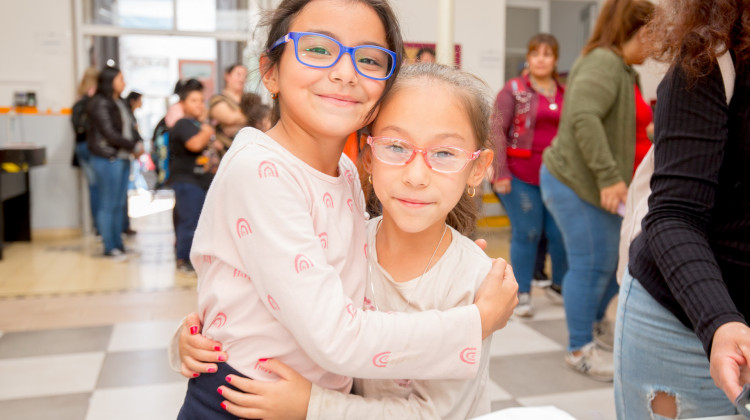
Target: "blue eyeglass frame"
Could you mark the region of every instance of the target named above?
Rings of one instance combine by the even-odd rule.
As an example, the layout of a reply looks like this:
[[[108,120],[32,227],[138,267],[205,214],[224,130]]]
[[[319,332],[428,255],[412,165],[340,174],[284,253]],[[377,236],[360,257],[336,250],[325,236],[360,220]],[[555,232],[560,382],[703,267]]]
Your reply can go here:
[[[269,52],[279,46],[293,39],[295,56],[300,63],[306,66],[314,68],[330,68],[337,64],[345,52],[349,54],[356,72],[364,77],[375,80],[388,80],[392,75],[396,67],[397,53],[382,47],[374,45],[366,45],[354,47],[345,46],[335,39],[329,36],[318,33],[310,32],[290,32],[285,35],[274,42],[268,50]],[[299,58],[297,45],[300,38],[306,35],[312,35],[322,37],[330,40],[337,44],[340,48],[338,57],[329,66],[316,66],[305,63]],[[359,69],[355,60],[355,51],[362,48],[374,48],[388,53],[392,59],[392,64],[387,75],[382,78],[375,77],[364,74]]]

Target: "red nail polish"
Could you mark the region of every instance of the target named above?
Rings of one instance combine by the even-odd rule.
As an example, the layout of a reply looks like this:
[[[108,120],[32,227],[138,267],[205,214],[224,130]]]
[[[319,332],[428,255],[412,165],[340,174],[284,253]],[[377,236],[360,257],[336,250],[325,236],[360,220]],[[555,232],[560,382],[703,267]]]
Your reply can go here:
[[[197,334],[198,330],[198,327],[196,326],[192,326],[191,325],[190,330],[191,335],[193,335]]]
[[[217,388],[217,391],[221,396],[223,392],[221,388]]]
[[[194,377],[194,378],[199,376],[199,374],[197,373],[193,373],[192,377]]]
[[[214,350],[217,351],[221,351],[221,346],[214,346]]]
[[[226,404],[227,403],[223,402],[221,403],[221,407],[225,410],[227,410]]]
[[[212,367],[211,368],[207,368],[207,372],[209,373],[213,373],[216,372],[216,369]]]
[[[225,380],[228,382],[231,382],[232,379],[231,376],[226,376]]]
[[[258,360],[260,363],[264,363],[269,360],[268,359],[268,358],[262,358]]]
[[[220,362],[221,362],[225,361],[225,357],[223,355],[219,355],[221,356],[218,356],[217,360]]]

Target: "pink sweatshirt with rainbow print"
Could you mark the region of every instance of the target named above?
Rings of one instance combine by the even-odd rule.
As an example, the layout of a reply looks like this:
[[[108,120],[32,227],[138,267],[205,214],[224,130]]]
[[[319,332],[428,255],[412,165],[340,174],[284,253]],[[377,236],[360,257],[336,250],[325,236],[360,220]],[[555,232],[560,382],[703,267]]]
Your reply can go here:
[[[475,304],[442,311],[430,311],[406,314],[363,311],[366,273],[366,245],[364,201],[355,165],[343,154],[339,162],[339,176],[332,177],[315,170],[259,130],[244,128],[237,136],[224,158],[209,190],[194,237],[191,260],[198,274],[199,313],[202,317],[204,335],[221,342],[229,356],[228,363],[243,374],[258,380],[273,380],[277,377],[264,370],[258,359],[275,358],[292,367],[309,380],[325,388],[349,392],[353,377],[381,379],[466,379],[476,376],[482,348],[480,316]],[[476,358],[461,357],[468,352],[476,354]]]

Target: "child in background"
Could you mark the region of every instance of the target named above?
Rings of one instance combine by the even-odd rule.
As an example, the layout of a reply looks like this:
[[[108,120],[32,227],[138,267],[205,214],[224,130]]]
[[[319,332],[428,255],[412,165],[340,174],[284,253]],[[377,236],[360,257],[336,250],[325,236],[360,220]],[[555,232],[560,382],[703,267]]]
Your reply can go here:
[[[496,262],[473,305],[409,314],[362,311],[366,284],[366,244],[364,201],[355,165],[341,153],[347,136],[371,121],[401,62],[403,44],[394,14],[383,0],[284,0],[269,18],[270,30],[265,52],[260,61],[263,82],[275,100],[277,124],[265,134],[253,129],[242,129],[224,158],[207,195],[190,256],[198,275],[199,313],[204,326],[203,334],[222,343],[231,362],[218,365],[219,375],[200,375],[190,380],[185,402],[178,418],[229,418],[216,391],[227,375],[270,381],[278,377],[262,365],[267,358],[278,358],[321,387],[349,393],[353,374],[369,378],[468,379],[478,374],[476,359],[483,354],[482,340],[507,322],[516,290],[512,273],[503,261]]]
[[[368,257],[368,283],[365,293],[365,310],[418,312],[433,309],[441,310],[472,304],[475,292],[492,265],[490,258],[465,235],[475,228],[477,213],[472,197],[493,157],[489,126],[492,103],[485,85],[474,76],[446,66],[426,63],[405,67],[383,100],[363,157],[365,170],[371,174],[368,179],[382,204],[383,216],[367,221]],[[479,374],[470,380],[387,380],[355,379],[355,396],[312,385],[303,377],[276,359],[263,362],[265,368],[283,378],[277,382],[254,381],[230,375],[232,385],[252,396],[222,385],[218,391],[229,401],[225,406],[230,413],[245,418],[291,418],[306,411],[307,419],[356,419],[427,418],[458,419],[472,418],[489,412],[488,374],[489,354],[484,351],[478,360],[471,349],[460,356],[479,364]],[[186,340],[181,353],[211,352],[214,343],[204,338],[202,348],[192,348]],[[491,344],[489,337],[482,342],[485,349]],[[206,360],[216,360],[217,353]]]
[[[184,272],[193,272],[193,268],[189,260],[189,256],[194,234],[207,192],[215,172],[211,170],[208,151],[214,131],[209,124],[201,123],[201,119],[205,118],[205,111],[203,84],[192,78],[184,84],[179,92],[180,104],[184,114],[169,131],[170,141],[170,184],[175,193],[175,210],[179,216],[175,222],[176,248],[176,261],[177,269]]]
[[[264,132],[268,131],[271,127],[271,111],[270,107],[262,103],[261,97],[257,94],[248,92],[243,94],[240,103],[240,108],[242,112],[247,118],[246,126],[255,128]]]

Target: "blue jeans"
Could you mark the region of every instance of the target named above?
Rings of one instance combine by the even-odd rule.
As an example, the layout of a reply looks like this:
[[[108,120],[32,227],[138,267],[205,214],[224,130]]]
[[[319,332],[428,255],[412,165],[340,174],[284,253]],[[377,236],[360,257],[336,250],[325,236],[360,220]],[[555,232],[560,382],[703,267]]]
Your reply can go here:
[[[75,147],[75,153],[81,169],[86,177],[89,189],[89,201],[92,220],[94,220],[94,224],[96,225],[96,219],[98,211],[99,203],[98,189],[96,183],[96,176],[91,161],[91,155],[86,142],[78,142]]]
[[[100,201],[96,219],[98,231],[102,237],[105,255],[116,249],[124,250],[121,234],[123,230],[123,216],[126,206],[126,196],[129,173],[129,161],[124,159],[110,159],[92,155],[91,160],[97,181],[97,188]]]
[[[518,293],[529,293],[534,272],[539,243],[543,232],[548,240],[548,252],[551,258],[552,268],[552,282],[558,285],[562,285],[564,275],[567,270],[567,265],[564,245],[562,236],[551,214],[543,204],[540,187],[526,183],[513,176],[511,180],[511,191],[507,194],[496,194],[502,203],[510,220],[512,231],[510,253],[511,263],[519,286]]]
[[[722,391],[715,386],[709,371],[709,363],[701,343],[693,331],[687,328],[669,311],[656,301],[627,270],[620,286],[615,333],[614,354],[615,379],[614,386],[617,417],[622,420],[634,419],[663,418],[659,416],[652,416],[651,401],[655,394],[661,391],[676,397],[678,418],[693,418],[736,414],[735,408]]]
[[[540,176],[543,201],[555,219],[562,234],[567,255],[568,269],[563,280],[563,297],[569,336],[568,351],[576,351],[593,340],[593,324],[603,318],[608,304],[618,291],[616,276],[621,218],[583,200],[571,189],[557,179],[542,165]]]
[[[175,224],[176,246],[176,258],[179,260],[189,260],[193,239],[203,205],[206,197],[207,191],[195,184],[180,182],[176,182],[171,185],[175,193],[175,203],[176,211],[179,215]]]

